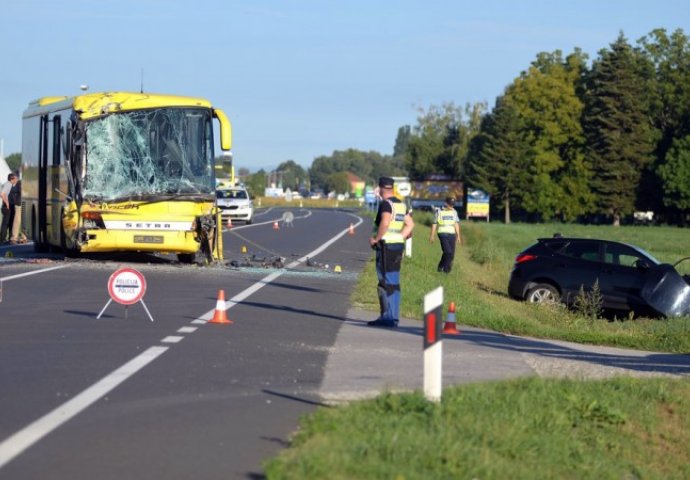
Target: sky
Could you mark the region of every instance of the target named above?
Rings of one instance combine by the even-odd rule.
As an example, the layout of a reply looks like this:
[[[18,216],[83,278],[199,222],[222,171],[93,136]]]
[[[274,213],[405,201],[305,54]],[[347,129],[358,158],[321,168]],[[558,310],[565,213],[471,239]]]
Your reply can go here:
[[[139,91],[143,82],[144,91],[206,98],[227,114],[233,124],[233,152],[236,168],[269,170],[290,159],[308,169],[314,158],[349,148],[391,154],[399,127],[416,124],[419,110],[452,101],[457,105],[486,101],[491,108],[496,98],[540,53],[559,49],[566,54],[578,46],[593,59],[623,32],[632,44],[655,28],[680,29],[690,36],[690,3],[686,0],[472,0],[346,0],[334,1],[300,0],[60,0],[0,0],[0,139],[4,140],[4,156],[21,151],[21,116],[30,101],[43,96],[80,94],[80,85],[89,85],[89,91]]]

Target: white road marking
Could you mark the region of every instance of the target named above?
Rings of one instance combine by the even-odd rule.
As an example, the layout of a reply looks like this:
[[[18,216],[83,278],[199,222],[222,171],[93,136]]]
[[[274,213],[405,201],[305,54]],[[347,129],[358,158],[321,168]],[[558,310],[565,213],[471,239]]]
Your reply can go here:
[[[177,343],[184,339],[184,337],[182,336],[167,336],[160,341],[163,343]]]
[[[29,276],[64,268],[66,267],[66,265],[57,266],[38,270],[23,273],[4,277],[0,277],[0,280],[4,282],[5,281],[13,280]]]
[[[197,329],[197,327],[192,327],[186,326],[188,327],[182,327],[176,331],[178,332],[176,333],[192,333],[196,331]]]
[[[63,404],[0,443],[0,469],[6,464],[61,425],[87,408],[144,367],[167,350],[168,346],[153,346]],[[316,249],[308,254],[286,266],[284,270],[273,272],[225,302],[225,309],[231,308],[254,293],[296,266],[317,255],[348,233],[349,228],[344,230]],[[214,316],[215,308],[190,323],[205,323]],[[168,336],[160,341],[166,343],[177,343],[185,337],[178,336]],[[363,222],[363,218],[347,213],[358,219],[355,227]],[[63,267],[61,266],[43,270],[48,271]],[[27,275],[21,274],[10,278]],[[38,271],[27,274],[41,273]]]
[[[104,396],[167,350],[170,347],[153,346],[142,353],[57,408],[29,425],[0,443],[0,468],[41,439],[46,435],[84,410]]]

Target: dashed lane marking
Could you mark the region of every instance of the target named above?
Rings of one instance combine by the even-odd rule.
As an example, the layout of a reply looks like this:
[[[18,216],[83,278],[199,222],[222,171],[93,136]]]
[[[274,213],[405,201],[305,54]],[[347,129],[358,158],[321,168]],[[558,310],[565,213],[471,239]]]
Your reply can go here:
[[[140,370],[170,348],[166,346],[152,346],[108,375],[74,397],[0,443],[0,469],[10,461],[57,428],[90,406]],[[349,232],[345,229],[313,251],[297,260],[288,264],[284,270],[273,272],[225,302],[226,310],[231,308],[285,273],[319,254]],[[191,322],[195,324],[205,323],[213,317],[215,308]],[[162,343],[176,343],[182,340],[184,336],[169,336],[162,339]],[[57,269],[63,266],[7,277],[11,279]],[[355,227],[363,222],[362,218],[354,214],[346,214],[359,219]]]
[[[160,341],[163,343],[178,343],[184,339],[184,337],[182,336],[167,336]]]

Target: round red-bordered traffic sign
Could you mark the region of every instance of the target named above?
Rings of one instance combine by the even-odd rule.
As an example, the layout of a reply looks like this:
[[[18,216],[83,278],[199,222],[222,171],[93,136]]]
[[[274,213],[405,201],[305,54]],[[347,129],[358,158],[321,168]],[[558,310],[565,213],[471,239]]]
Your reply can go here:
[[[117,302],[124,305],[131,305],[140,301],[143,297],[146,291],[146,282],[144,276],[138,271],[132,268],[123,268],[114,272],[110,277],[108,283],[108,291],[112,299]]]

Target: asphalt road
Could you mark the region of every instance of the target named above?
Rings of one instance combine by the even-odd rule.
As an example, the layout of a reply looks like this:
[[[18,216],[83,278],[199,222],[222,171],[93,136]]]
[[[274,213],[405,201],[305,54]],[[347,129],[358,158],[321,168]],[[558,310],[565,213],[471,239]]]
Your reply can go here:
[[[319,406],[373,396],[383,392],[423,388],[422,330],[420,321],[402,318],[398,330],[367,327],[366,322],[377,315],[349,307],[349,296],[359,273],[371,255],[366,242],[372,225],[345,211],[292,209],[292,227],[284,220],[285,209],[261,210],[252,226],[236,226],[224,234],[227,263],[237,266],[204,268],[180,265],[167,256],[95,256],[85,260],[65,260],[59,255],[34,257],[30,246],[12,247],[16,259],[0,259],[2,298],[0,305],[0,479],[137,479],[142,478],[195,479],[262,478],[261,462],[285,447],[301,416]],[[539,375],[545,377],[604,378],[612,375],[690,377],[690,356],[609,348],[519,337],[463,326],[461,305],[458,313],[461,335],[443,337],[443,385]],[[145,274],[148,287],[144,300],[155,321],[150,321],[141,305],[110,304],[100,319],[95,319],[108,300],[106,285],[110,274],[122,265],[133,266]],[[219,288],[225,291],[231,325],[210,324]],[[351,222],[357,227],[354,235],[347,234]],[[9,249],[0,246],[0,257]]]
[[[371,224],[346,211],[294,209],[292,225],[284,221],[285,210],[269,209],[258,212],[252,226],[236,226],[223,235],[227,260],[238,268],[181,266],[166,256],[95,256],[86,260],[65,260],[59,255],[35,257],[28,246],[13,248],[16,262],[6,258],[0,265],[3,298],[0,304],[0,479],[148,478],[193,479],[261,478],[261,462],[284,447],[300,416],[320,405],[319,389],[323,379],[327,357],[348,310],[350,294],[358,274],[372,253],[366,247]],[[146,275],[147,289],[144,301],[155,321],[151,322],[140,303],[127,307],[111,302],[99,320],[95,318],[109,299],[106,286],[110,274],[122,265],[132,266]],[[206,323],[215,309],[218,289],[224,290],[232,326]],[[351,223],[357,227],[353,236],[347,232]],[[280,230],[272,227],[279,220]]]

